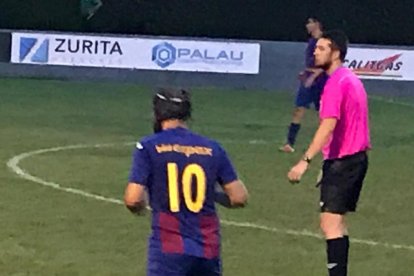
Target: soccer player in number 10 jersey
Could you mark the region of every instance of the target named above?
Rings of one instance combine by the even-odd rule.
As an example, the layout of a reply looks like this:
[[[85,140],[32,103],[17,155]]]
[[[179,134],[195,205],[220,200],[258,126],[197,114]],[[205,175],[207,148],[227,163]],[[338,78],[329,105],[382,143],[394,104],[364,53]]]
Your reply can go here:
[[[133,154],[133,158],[128,185],[125,191],[124,202],[130,211],[137,214],[144,212],[146,208],[146,193],[148,193],[149,203],[152,214],[152,230],[149,238],[147,276],[186,276],[221,275],[222,271],[220,255],[220,232],[219,219],[216,212],[215,201],[226,207],[245,207],[248,195],[245,186],[238,178],[235,170],[225,150],[215,141],[197,134],[188,129],[186,123],[191,117],[192,106],[189,92],[182,89],[161,89],[153,96],[154,122],[154,134],[144,138],[137,144]]]

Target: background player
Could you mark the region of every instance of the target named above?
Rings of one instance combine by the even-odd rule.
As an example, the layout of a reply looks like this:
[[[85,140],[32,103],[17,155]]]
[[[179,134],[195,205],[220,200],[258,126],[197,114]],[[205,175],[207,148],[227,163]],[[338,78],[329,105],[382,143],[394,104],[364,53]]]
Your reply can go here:
[[[239,180],[233,167],[225,151],[217,142],[192,132],[187,128],[185,121],[191,118],[191,103],[189,93],[184,90],[162,89],[153,97],[154,118],[154,128],[155,134],[144,138],[137,145],[134,153],[129,182],[126,189],[124,199],[126,205],[132,213],[141,214],[146,206],[145,195],[148,190],[150,206],[152,210],[152,233],[149,240],[147,275],[156,276],[188,276],[221,275],[219,219],[216,212],[215,201],[227,207],[243,207],[247,200],[247,191],[243,183]],[[215,188],[217,183],[221,185],[222,189]]]
[[[302,119],[305,113],[305,110],[309,108],[312,103],[314,104],[315,110],[319,110],[320,95],[326,81],[327,77],[323,70],[315,67],[314,58],[314,52],[317,40],[322,36],[322,25],[316,17],[311,17],[307,19],[306,27],[307,31],[310,36],[305,54],[305,63],[306,67],[305,71],[300,72],[299,76],[300,84],[295,102],[295,106],[291,123],[288,129],[287,139],[286,144],[278,150],[289,153],[293,153],[297,135],[300,129]]]

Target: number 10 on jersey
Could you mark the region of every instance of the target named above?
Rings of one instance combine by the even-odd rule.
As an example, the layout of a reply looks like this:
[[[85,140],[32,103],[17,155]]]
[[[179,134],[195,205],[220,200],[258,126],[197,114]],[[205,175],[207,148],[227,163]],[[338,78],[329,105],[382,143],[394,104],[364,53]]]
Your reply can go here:
[[[200,212],[203,207],[205,199],[206,193],[206,177],[204,169],[200,165],[192,163],[186,166],[183,171],[181,179],[179,179],[179,174],[178,165],[175,163],[167,163],[168,183],[169,205],[171,212],[180,212],[180,191],[181,189],[184,198],[184,202],[186,207],[192,212],[196,213]],[[195,178],[195,193],[193,193],[193,187],[192,182]],[[195,198],[193,198],[193,194],[195,194]]]

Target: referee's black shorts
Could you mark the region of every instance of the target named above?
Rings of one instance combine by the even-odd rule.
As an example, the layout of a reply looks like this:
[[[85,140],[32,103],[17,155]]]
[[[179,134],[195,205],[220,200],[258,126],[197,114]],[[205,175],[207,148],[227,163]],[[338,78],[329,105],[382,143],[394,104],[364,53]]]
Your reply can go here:
[[[348,212],[354,212],[356,209],[360,193],[368,167],[368,157],[365,151],[338,159],[326,160],[324,161],[322,170],[323,174],[320,183],[320,202],[321,212],[326,212],[340,214],[344,214]]]

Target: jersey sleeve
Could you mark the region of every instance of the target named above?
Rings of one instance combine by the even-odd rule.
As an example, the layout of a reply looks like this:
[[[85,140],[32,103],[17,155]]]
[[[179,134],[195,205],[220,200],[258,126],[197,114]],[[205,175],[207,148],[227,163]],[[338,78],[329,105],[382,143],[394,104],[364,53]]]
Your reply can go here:
[[[150,160],[148,152],[148,148],[147,150],[142,143],[138,142],[135,149],[134,150],[132,159],[132,163],[129,176],[129,182],[132,183],[137,183],[146,186],[148,185],[148,180],[150,173]]]
[[[342,89],[343,89],[341,81],[340,82],[332,83],[326,85],[321,98],[322,102],[320,110],[320,118],[322,119],[333,118],[340,119],[342,99],[343,97]]]
[[[217,181],[220,185],[224,185],[229,183],[238,179],[237,174],[232,163],[231,162],[225,150],[220,146],[217,147],[218,155],[218,170]]]

